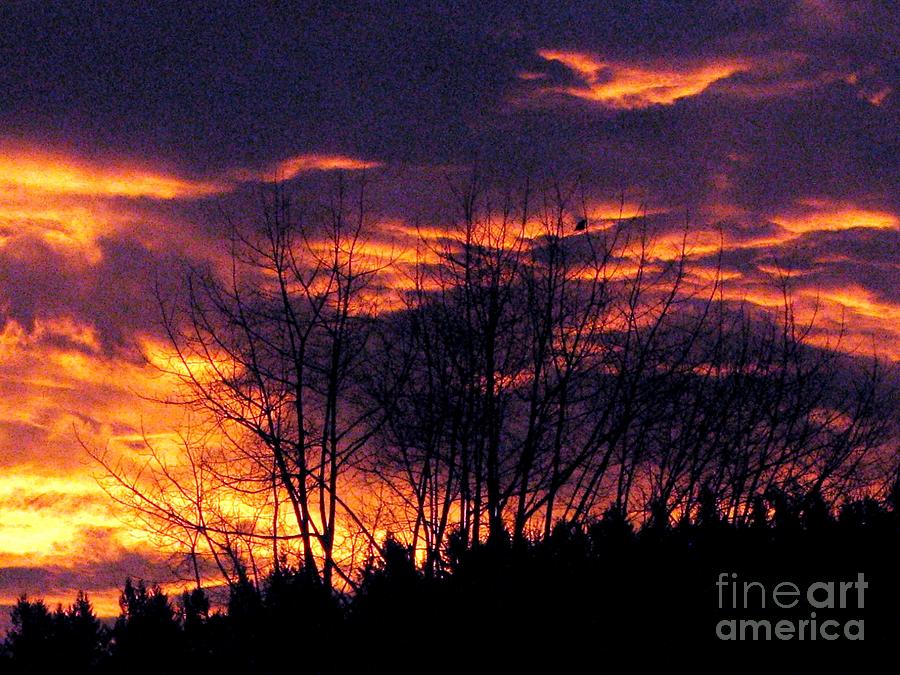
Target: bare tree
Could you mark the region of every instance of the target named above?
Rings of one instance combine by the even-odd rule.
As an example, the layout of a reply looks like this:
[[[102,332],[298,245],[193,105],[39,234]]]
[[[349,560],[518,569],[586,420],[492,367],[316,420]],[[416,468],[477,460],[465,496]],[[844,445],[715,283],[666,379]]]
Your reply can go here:
[[[363,234],[369,225],[363,184],[352,203],[342,180],[328,202],[309,212],[296,212],[280,185],[264,198],[262,222],[251,232],[232,228],[229,271],[225,276],[208,269],[190,271],[184,301],[159,301],[171,353],[165,372],[181,384],[177,394],[166,401],[195,411],[209,425],[199,448],[188,448],[177,470],[151,451],[147,475],[105,456],[98,456],[113,481],[112,491],[137,509],[163,534],[184,533],[193,550],[201,542],[228,579],[262,553],[270,565],[295,549],[306,572],[330,588],[336,575],[352,580],[341,558],[341,538],[361,528],[374,544],[374,538],[357,515],[344,478],[352,469],[358,453],[379,425],[372,420],[379,410],[365,406],[355,391],[360,373],[365,370],[376,299],[367,292],[385,265],[368,251]],[[226,571],[221,560],[232,560]]]

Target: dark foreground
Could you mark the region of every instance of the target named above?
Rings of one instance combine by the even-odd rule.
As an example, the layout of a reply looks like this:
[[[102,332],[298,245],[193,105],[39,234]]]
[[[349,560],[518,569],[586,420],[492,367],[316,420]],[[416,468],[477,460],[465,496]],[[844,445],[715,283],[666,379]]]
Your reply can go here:
[[[472,549],[449,545],[440,574],[425,574],[414,567],[405,548],[388,540],[384,557],[364,572],[358,592],[345,598],[328,593],[298,570],[289,567],[272,574],[259,590],[247,581],[232,588],[226,611],[212,611],[202,591],[174,599],[129,581],[122,594],[122,614],[112,628],[103,627],[82,598],[66,611],[50,611],[40,602],[23,600],[16,606],[0,664],[1,673],[442,673],[687,672],[743,673],[790,670],[807,672],[891,672],[896,669],[900,619],[898,545],[900,510],[889,500],[854,502],[833,517],[813,502],[759,513],[755,522],[739,527],[721,521],[714,515],[677,525],[647,526],[636,534],[613,513],[588,526],[559,525],[549,539],[521,544],[495,542]]]

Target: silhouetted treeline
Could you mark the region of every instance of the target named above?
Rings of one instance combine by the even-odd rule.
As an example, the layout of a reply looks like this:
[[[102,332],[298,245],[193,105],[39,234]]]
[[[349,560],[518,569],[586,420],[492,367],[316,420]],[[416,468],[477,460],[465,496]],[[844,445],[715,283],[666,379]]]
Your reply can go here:
[[[900,594],[896,577],[900,514],[900,484],[882,501],[867,499],[849,502],[835,515],[817,498],[797,500],[778,492],[758,500],[748,522],[735,523],[722,517],[712,505],[701,506],[693,517],[675,522],[649,519],[637,533],[614,508],[590,522],[559,522],[548,536],[516,541],[506,535],[472,547],[456,532],[447,539],[440,571],[414,563],[411,549],[389,537],[359,576],[356,592],[344,595],[326,588],[319,577],[285,562],[257,585],[244,573],[231,585],[226,606],[212,609],[205,591],[198,589],[173,599],[158,589],[127,580],[120,599],[121,613],[112,625],[100,624],[82,593],[69,609],[49,610],[43,602],[22,597],[15,607],[0,661],[3,673],[356,673],[412,673],[565,672],[588,663],[595,673],[627,663],[631,672],[654,672],[662,666],[675,672],[750,672],[768,659],[793,657],[802,667],[859,668],[895,640],[900,624]],[[864,642],[723,643],[715,638],[716,623],[730,614],[718,608],[716,581],[724,571],[773,585],[784,580],[803,585],[822,580],[855,580],[863,572],[868,584],[864,611],[853,606],[845,616],[867,621]]]

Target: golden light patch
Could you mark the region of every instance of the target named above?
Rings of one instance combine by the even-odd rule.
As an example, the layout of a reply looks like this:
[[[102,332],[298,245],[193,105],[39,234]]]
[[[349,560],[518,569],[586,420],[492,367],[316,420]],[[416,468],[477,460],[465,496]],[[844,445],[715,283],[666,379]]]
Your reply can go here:
[[[120,556],[131,552],[152,551],[145,533],[125,526],[116,516],[106,495],[88,474],[49,475],[46,468],[35,470],[28,466],[15,467],[0,479],[0,568],[41,567],[48,570],[62,572],[62,579],[67,578],[66,570],[82,573],[92,565],[116,565]],[[0,595],[0,604],[12,605],[23,591],[35,598],[41,598],[52,608],[59,604],[68,606],[82,587],[46,588],[40,580],[35,588],[24,581],[18,586],[8,585]],[[110,617],[119,614],[118,599],[120,592],[117,587],[103,587],[111,581],[89,581],[89,598],[99,616]],[[143,570],[122,570],[122,579],[117,579],[112,583],[121,583],[128,572],[140,574]]]
[[[305,172],[335,170],[358,170],[381,166],[380,163],[337,154],[302,154],[274,164],[262,171],[242,169],[205,181],[187,179],[168,172],[141,167],[128,160],[104,162],[90,161],[74,156],[50,153],[40,149],[0,144],[0,250],[28,257],[35,241],[40,241],[54,251],[90,265],[98,264],[103,257],[100,240],[120,235],[137,240],[149,250],[157,250],[161,244],[189,252],[193,257],[205,258],[210,254],[191,239],[181,236],[176,225],[163,218],[147,218],[136,206],[122,203],[121,199],[187,200],[218,195],[233,191],[241,181],[289,180]]]
[[[722,240],[718,233],[706,231],[701,231],[686,233],[676,231],[653,237],[646,241],[639,239],[628,243],[625,252],[625,256],[637,259],[641,257],[651,260],[671,262],[679,259],[683,256],[691,257],[711,255],[718,252],[723,246]]]
[[[747,284],[748,285],[727,285],[722,287],[721,296],[726,301],[746,303],[769,309],[780,309],[784,307],[785,300],[783,295],[778,289],[773,287]]]
[[[41,318],[35,319],[34,324],[31,330],[27,330],[19,323],[13,320],[7,320],[0,332],[0,365],[4,360],[19,354],[21,350],[31,347],[48,338],[60,337],[67,341],[95,352],[100,350],[99,340],[95,328],[89,325],[81,323],[69,316],[62,316],[48,319]]]
[[[147,434],[168,434],[175,423],[172,410],[139,399],[134,392],[161,399],[171,393],[175,379],[162,376],[157,369],[133,358],[104,354],[94,328],[67,317],[38,319],[30,329],[8,319],[0,332],[0,424],[23,425],[39,431],[46,447],[21,448],[14,456],[17,461],[27,461],[31,454],[45,459],[52,466],[85,464],[87,458],[76,441],[76,432],[89,442],[117,445],[127,444],[144,429]]]
[[[172,348],[170,344],[159,341],[149,337],[144,337],[140,339],[141,352],[152,368],[161,374],[176,378],[194,378],[200,382],[214,381],[220,372],[238,373],[236,364],[222,355],[209,354],[209,358],[203,358],[194,354],[184,353],[180,354]],[[174,385],[175,379],[169,379],[169,384]]]
[[[801,207],[793,212],[775,215],[771,218],[773,222],[796,234],[804,234],[817,231],[839,231],[858,228],[879,229],[897,229],[900,225],[900,220],[895,214],[884,211],[859,208],[852,205],[846,205],[817,200],[805,200],[798,203]]]
[[[105,449],[115,456],[139,463],[145,459],[148,444],[175,469],[183,452],[182,436],[172,430],[186,427],[183,412],[140,398],[135,393],[161,398],[173,392],[174,380],[138,360],[105,354],[95,329],[68,316],[36,320],[30,328],[8,319],[0,332],[0,450],[16,439],[21,444],[2,458],[6,466],[0,478],[0,567],[40,567],[61,571],[89,569],[91,565],[115,565],[123,558],[135,554],[157,556],[161,549],[146,531],[125,523],[126,513],[114,506],[94,479],[99,470],[78,443],[78,438],[101,453]],[[0,602],[10,603],[23,590],[52,602],[70,603],[77,589],[7,587]],[[90,593],[99,614],[116,615],[117,588],[102,588]],[[23,424],[33,431],[34,439],[23,446],[17,437]],[[114,573],[119,584],[126,574],[142,574],[132,567]],[[12,438],[4,437],[11,428]]]
[[[900,305],[877,298],[872,292],[855,283],[841,289],[791,288],[787,298],[777,284],[766,285],[739,279],[734,283],[724,283],[720,289],[721,297],[726,301],[751,304],[777,314],[783,312],[787,301],[798,326],[810,326],[809,342],[815,346],[868,356],[873,354],[893,360],[900,360]]]
[[[206,196],[222,192],[225,187],[215,183],[189,180],[153,171],[125,166],[120,168],[90,163],[70,157],[48,154],[34,150],[0,151],[0,190],[23,190],[31,193],[115,197],[170,199]]]
[[[543,59],[560,63],[574,73],[582,83],[576,86],[550,88],[545,90],[595,102],[612,109],[638,109],[656,105],[671,105],[680,99],[700,94],[714,83],[748,69],[749,65],[746,61],[738,59],[718,60],[707,63],[676,68],[668,65],[646,66],[603,60],[590,54],[571,51],[539,50],[538,54]]]
[[[97,241],[102,236],[111,234],[115,229],[109,210],[99,203],[90,206],[61,203],[51,205],[56,200],[53,195],[44,196],[23,194],[15,201],[0,201],[0,248],[16,254],[29,250],[29,241],[40,240],[54,250],[64,254],[73,254],[90,264],[96,264],[101,260],[102,254]],[[118,221],[128,220],[126,216],[121,216]]]
[[[54,251],[90,265],[97,264],[103,258],[99,240],[124,233],[142,238],[150,247],[167,226],[155,223],[151,234],[135,231],[135,225],[145,220],[118,199],[146,198],[163,200],[190,199],[217,194],[230,189],[227,183],[194,181],[163,172],[135,166],[126,162],[97,163],[76,157],[49,153],[39,149],[0,147],[0,248],[12,255],[31,257],[35,241],[39,241]]]
[[[302,173],[315,170],[362,170],[381,166],[381,162],[368,161],[340,155],[302,155],[284,160],[277,165],[277,171],[286,181]]]
[[[19,473],[0,477],[0,501],[3,517],[0,521],[0,565],[5,556],[12,554],[55,558],[54,552],[64,553],[77,544],[81,529],[96,527],[119,527],[120,523],[111,515],[103,494],[90,478],[81,476],[58,477]]]

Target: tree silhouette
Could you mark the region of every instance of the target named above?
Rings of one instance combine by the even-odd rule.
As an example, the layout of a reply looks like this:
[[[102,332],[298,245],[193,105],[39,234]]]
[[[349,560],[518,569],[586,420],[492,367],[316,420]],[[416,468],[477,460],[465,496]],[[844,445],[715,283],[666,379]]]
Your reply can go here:
[[[15,670],[24,673],[35,673],[49,670],[58,664],[59,654],[54,649],[57,633],[57,624],[53,615],[42,600],[30,601],[26,595],[22,595],[17,601],[11,612],[11,627],[6,637],[5,649],[13,664]]]
[[[109,639],[108,631],[96,616],[93,607],[85,593],[79,591],[73,605],[60,616],[59,637],[61,651],[66,655],[66,669],[75,672],[95,672],[101,662],[106,650]]]
[[[11,628],[7,634],[3,649],[10,664],[12,673],[33,673],[56,672],[63,670],[76,673],[96,672],[107,653],[108,641],[108,632],[95,615],[91,604],[84,592],[79,592],[73,604],[66,609],[59,605],[52,613],[42,600],[30,600],[24,595],[20,597],[11,612]]]
[[[167,595],[157,585],[148,589],[142,580],[135,585],[129,577],[125,583],[120,599],[121,614],[112,630],[112,661],[116,668],[131,669],[147,668],[155,672],[166,673],[178,672],[182,645],[182,632],[175,610],[170,603]]]

